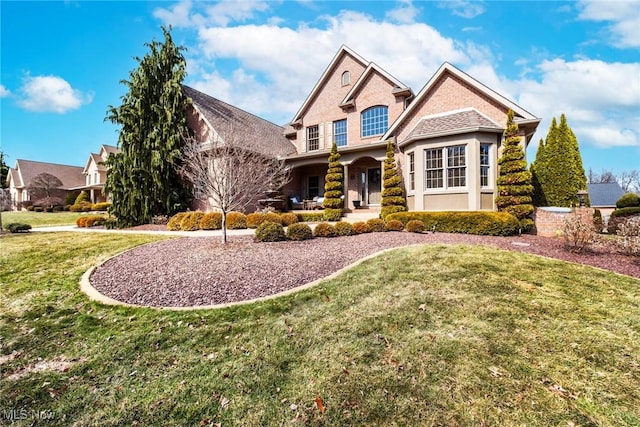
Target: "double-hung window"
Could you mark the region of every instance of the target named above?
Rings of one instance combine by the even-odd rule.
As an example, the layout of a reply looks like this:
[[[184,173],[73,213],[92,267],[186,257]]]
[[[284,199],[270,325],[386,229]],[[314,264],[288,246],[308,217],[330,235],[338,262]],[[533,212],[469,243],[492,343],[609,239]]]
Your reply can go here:
[[[466,186],[466,146],[460,145],[447,147],[430,149],[425,150],[425,189],[446,189],[457,188]]]
[[[490,162],[490,144],[480,144],[480,185],[485,188],[489,186]]]
[[[342,147],[347,145],[347,119],[336,121],[333,122],[333,127],[334,141],[338,147]]]
[[[415,188],[415,157],[414,152],[412,152],[408,154],[409,160],[409,190],[414,192]]]
[[[384,106],[375,106],[361,112],[361,133],[362,137],[366,137],[384,134],[387,130],[388,126],[388,107]]]
[[[319,128],[318,124],[313,126],[307,127],[306,131],[307,133],[307,151],[315,151],[319,150]]]

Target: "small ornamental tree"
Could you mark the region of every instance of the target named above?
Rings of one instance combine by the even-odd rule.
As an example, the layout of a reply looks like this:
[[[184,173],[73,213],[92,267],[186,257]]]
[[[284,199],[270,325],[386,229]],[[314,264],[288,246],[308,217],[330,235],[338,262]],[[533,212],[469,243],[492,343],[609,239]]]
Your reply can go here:
[[[533,212],[532,198],[533,188],[531,181],[532,174],[527,169],[524,150],[520,144],[521,139],[518,135],[518,126],[513,119],[514,115],[513,111],[509,109],[502,150],[502,155],[498,161],[499,167],[499,175],[497,181],[498,196],[496,198],[496,204],[499,211],[503,211],[513,214],[520,222],[520,226],[523,231],[529,231],[533,226],[533,220],[529,217]]]
[[[36,200],[36,204],[50,207],[64,203],[64,197],[67,193],[59,187],[63,187],[63,184],[59,178],[54,175],[45,172],[37,175],[32,179],[28,187],[32,199]]]
[[[383,177],[383,187],[381,203],[382,206],[380,215],[383,220],[387,215],[398,212],[407,212],[406,201],[403,190],[401,187],[402,180],[398,173],[394,153],[394,147],[391,141],[387,141],[386,157],[384,162]]]
[[[328,169],[325,178],[325,189],[323,205],[325,209],[325,216],[332,219],[342,217],[344,202],[342,197],[343,195],[343,168],[339,161],[341,156],[338,151],[336,143],[334,141],[328,160]]]

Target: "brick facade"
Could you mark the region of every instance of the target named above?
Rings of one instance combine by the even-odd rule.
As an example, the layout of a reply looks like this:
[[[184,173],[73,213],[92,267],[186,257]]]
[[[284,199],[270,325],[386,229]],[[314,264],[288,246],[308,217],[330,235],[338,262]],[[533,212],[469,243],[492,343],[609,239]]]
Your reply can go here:
[[[594,210],[595,209],[586,207],[582,208],[575,208],[568,210],[565,212],[560,212],[549,210],[551,208],[536,208],[533,217],[535,224],[534,233],[540,236],[549,237],[556,237],[561,236],[565,221],[573,215],[577,215],[586,223],[592,223]]]

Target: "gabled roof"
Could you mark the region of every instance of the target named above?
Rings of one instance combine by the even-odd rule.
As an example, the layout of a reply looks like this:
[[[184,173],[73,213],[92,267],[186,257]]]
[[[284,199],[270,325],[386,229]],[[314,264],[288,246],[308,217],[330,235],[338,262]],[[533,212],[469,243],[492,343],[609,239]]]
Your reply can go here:
[[[388,129],[381,139],[385,140],[392,136],[398,127],[420,104],[422,99],[430,93],[440,79],[445,73],[449,73],[465,82],[480,92],[491,98],[500,104],[505,106],[505,108],[513,110],[516,116],[520,116],[523,123],[527,122],[539,122],[539,119],[532,114],[513,102],[493,90],[446,61],[436,72],[427,83],[420,91],[412,102]]]
[[[104,166],[102,157],[98,154],[94,153],[90,153],[89,159],[87,161],[84,168],[82,174],[86,174],[89,167],[92,161],[96,164],[98,170],[101,171],[107,170],[105,166]]]
[[[421,118],[411,131],[405,140],[400,143],[403,145],[417,139],[429,138],[446,135],[450,135],[484,130],[487,131],[501,133],[503,130],[501,126],[474,108],[467,108],[459,110],[453,111],[426,116]]]
[[[17,170],[13,168],[9,168],[9,171],[6,179],[6,183],[8,186],[11,180],[14,184],[14,187],[22,188],[25,185],[22,183],[20,175]]]
[[[612,183],[596,183],[588,184],[588,189],[590,205],[593,207],[615,207],[617,200],[625,194],[624,190],[620,186],[616,181]]]
[[[63,184],[62,189],[68,189],[84,185],[85,181],[82,167],[49,163],[21,159],[17,159],[15,168],[20,177],[21,184],[18,188],[28,187],[33,179],[38,175],[42,173],[48,173],[57,177]]]
[[[242,141],[243,148],[266,155],[277,156],[285,156],[296,152],[295,145],[285,138],[284,131],[282,127],[196,90],[187,86],[182,86],[185,95],[191,98],[193,107],[213,131],[219,134],[223,141]],[[233,135],[227,134],[233,131]]]
[[[397,79],[376,64],[371,62],[362,74],[354,84],[343,100],[340,105],[341,107],[348,106],[353,104],[353,99],[355,96],[364,85],[368,78],[373,73],[377,73],[381,75],[393,84],[395,85],[394,92],[399,95],[412,96],[413,91]]]
[[[121,151],[119,147],[103,144],[101,147],[101,149],[99,155],[102,155],[103,151],[108,155],[111,154],[116,154],[120,152]]]
[[[334,68],[341,57],[347,54],[353,57],[358,62],[365,67],[370,63],[345,45],[342,45],[314,87],[290,123],[295,123],[300,118],[326,81],[330,76]]]

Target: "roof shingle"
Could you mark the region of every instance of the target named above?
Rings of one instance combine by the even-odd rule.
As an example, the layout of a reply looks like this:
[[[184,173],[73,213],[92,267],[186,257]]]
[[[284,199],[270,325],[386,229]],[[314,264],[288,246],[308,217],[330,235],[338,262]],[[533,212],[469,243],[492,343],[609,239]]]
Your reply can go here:
[[[38,175],[42,173],[48,173],[57,177],[63,184],[62,189],[68,189],[85,185],[85,179],[82,167],[57,164],[42,162],[21,159],[17,159],[15,168],[21,177],[21,187],[28,187],[33,179]]]
[[[474,130],[480,128],[494,129],[497,131],[503,131],[500,126],[474,109],[465,110],[423,117],[405,139],[410,140],[438,135],[451,134],[459,133],[466,130]]]
[[[612,183],[596,183],[588,184],[588,189],[590,205],[593,207],[615,207],[617,200],[625,194],[624,191],[616,181]]]

